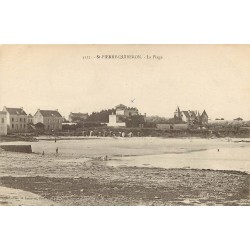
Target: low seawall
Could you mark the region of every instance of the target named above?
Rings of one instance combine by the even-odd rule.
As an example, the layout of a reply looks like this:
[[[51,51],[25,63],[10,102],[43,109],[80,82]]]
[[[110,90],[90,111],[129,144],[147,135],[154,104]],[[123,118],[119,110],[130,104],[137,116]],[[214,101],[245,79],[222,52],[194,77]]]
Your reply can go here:
[[[16,152],[27,153],[32,153],[32,150],[31,145],[0,145],[0,148],[6,151]]]

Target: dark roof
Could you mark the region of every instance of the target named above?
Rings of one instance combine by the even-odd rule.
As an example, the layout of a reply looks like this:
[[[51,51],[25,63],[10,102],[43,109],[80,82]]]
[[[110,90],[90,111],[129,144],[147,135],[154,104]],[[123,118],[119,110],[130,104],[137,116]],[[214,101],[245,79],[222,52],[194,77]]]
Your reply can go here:
[[[114,108],[118,109],[116,108],[126,109],[127,107],[125,105],[121,104],[118,105]]]
[[[196,112],[194,111],[190,111],[191,117],[196,117]]]
[[[87,113],[79,113],[81,112],[75,113],[71,112],[70,115],[79,116],[85,116],[89,114]]]
[[[27,115],[25,111],[21,108],[7,108],[6,106],[6,110],[9,114],[14,115]]]
[[[29,117],[33,117],[30,113],[28,116]]]
[[[203,117],[204,116],[208,116],[205,110],[204,110],[201,116]]]
[[[62,117],[60,113],[56,110],[39,110],[42,115],[42,116],[47,117]]]
[[[4,111],[0,111],[0,114],[8,114]]]

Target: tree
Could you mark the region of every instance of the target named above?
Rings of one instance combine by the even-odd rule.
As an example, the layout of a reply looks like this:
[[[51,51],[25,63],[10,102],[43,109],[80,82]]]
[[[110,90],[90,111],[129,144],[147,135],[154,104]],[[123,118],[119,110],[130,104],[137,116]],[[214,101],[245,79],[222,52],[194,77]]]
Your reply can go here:
[[[125,122],[126,122],[126,126],[131,128],[132,127],[139,127],[140,124],[144,124],[145,122],[145,117],[142,115],[133,115],[135,116],[128,117]]]
[[[36,129],[36,130],[41,131],[43,131],[45,129],[45,125],[44,124],[39,122],[40,123],[38,123],[34,125]]]
[[[86,121],[91,122],[101,122],[105,123],[109,122],[109,115],[112,115],[110,114],[115,113],[115,109],[109,109],[107,110],[102,110],[99,112],[92,112],[86,120]]]
[[[169,123],[170,119],[164,117],[154,116],[150,116],[146,118],[146,122],[149,123],[160,124]]]

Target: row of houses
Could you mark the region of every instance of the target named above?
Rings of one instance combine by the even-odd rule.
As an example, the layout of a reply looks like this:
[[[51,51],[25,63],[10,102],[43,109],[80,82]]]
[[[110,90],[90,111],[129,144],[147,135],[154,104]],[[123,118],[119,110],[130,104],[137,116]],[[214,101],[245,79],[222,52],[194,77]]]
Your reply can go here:
[[[208,122],[208,116],[205,110],[204,109],[201,113],[197,110],[185,110],[181,111],[179,107],[178,105],[177,108],[174,113],[174,117],[168,120],[167,123],[163,124],[158,124],[155,126],[159,129],[168,129],[166,130],[175,129],[187,129],[193,127],[203,128],[203,127],[207,126]],[[109,123],[106,125],[113,127],[126,127],[128,123],[128,121],[134,117],[139,116],[144,118],[140,120],[138,124],[141,129],[144,125],[146,120],[146,115],[145,113],[142,117],[139,113],[137,108],[130,108],[122,104],[120,104],[115,107],[115,113],[109,115]]]
[[[37,125],[47,131],[58,131],[62,130],[63,117],[58,110],[44,110],[38,109],[34,115],[27,114],[23,108],[24,107],[18,108],[11,108],[5,106],[1,112],[0,110],[0,135],[5,135],[8,133],[24,132],[27,131],[28,127],[33,125],[35,126]],[[70,122],[79,122],[87,119],[89,113],[79,113],[81,112],[75,113],[71,112],[68,118]]]
[[[31,114],[27,115],[23,108],[14,108],[4,107],[2,112],[0,110],[0,135],[6,135],[7,133],[18,132],[23,132],[27,131],[29,125],[38,125],[42,126],[44,130],[51,131],[58,131],[62,130],[63,117],[58,110],[42,110],[38,109],[33,117]],[[206,126],[208,123],[208,116],[205,110],[200,114],[200,112],[196,110],[181,111],[177,105],[177,109],[174,113],[174,118],[170,120],[167,124],[157,124],[157,128],[162,129],[186,129],[195,125],[201,126]],[[114,127],[125,127],[132,121],[136,121],[137,127],[143,128],[145,122],[146,114],[142,115],[139,112],[137,108],[131,108],[126,106],[122,104],[120,104],[115,107],[115,112],[109,115],[109,123],[107,123],[107,126]],[[72,111],[69,115],[69,122],[78,122],[86,120],[88,117],[88,113],[72,113]],[[133,119],[137,117],[141,119]]]
[[[7,133],[18,132],[23,132],[27,131],[29,123],[30,124],[42,124],[45,130],[52,130],[56,131],[62,129],[62,117],[58,110],[42,110],[38,109],[34,115],[33,117],[31,114],[27,115],[27,114],[23,108],[14,108],[4,107],[2,111],[0,111],[0,135],[6,135]]]
[[[58,110],[42,110],[38,109],[33,117],[30,113],[28,116],[23,108],[16,108],[4,107],[0,114],[0,135],[6,135],[7,133],[18,132],[23,132],[27,131],[28,125],[42,124],[43,128],[48,131],[54,130],[55,131],[61,130],[62,128],[63,117]],[[125,122],[125,118],[133,116],[138,115],[138,110],[135,108],[129,108],[121,104],[116,106],[116,113],[109,116],[109,121],[108,126],[126,126]],[[88,113],[79,113],[81,112],[75,113],[71,112],[68,118],[69,122],[78,122],[86,120],[88,117]]]

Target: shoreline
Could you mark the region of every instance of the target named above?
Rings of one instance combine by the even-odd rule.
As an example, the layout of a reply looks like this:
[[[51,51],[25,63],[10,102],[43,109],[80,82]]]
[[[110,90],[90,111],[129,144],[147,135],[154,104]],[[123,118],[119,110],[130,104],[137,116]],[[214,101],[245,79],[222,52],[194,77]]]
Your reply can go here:
[[[85,161],[74,162],[74,157],[68,161],[64,161],[68,157],[52,157],[48,156],[44,157],[38,154],[6,153],[0,155],[0,186],[20,190],[34,194],[56,205],[99,205],[103,206],[116,205],[150,205],[154,206],[175,205],[188,205],[201,206],[205,205],[234,206],[239,205],[250,206],[250,200],[249,189],[250,177],[249,173],[239,171],[229,170],[195,169],[183,168],[167,168],[169,169],[154,167],[123,166],[117,167],[107,166],[104,161],[96,158],[88,159],[90,158],[82,159]]]
[[[48,141],[42,140],[38,142],[12,142],[0,143],[0,145],[13,145],[17,146],[22,145],[26,146],[31,145],[33,153],[45,159],[49,157],[53,160],[65,161],[69,163],[80,162],[85,159],[93,160],[98,159],[103,163],[107,155],[106,164],[110,166],[120,167],[120,165],[135,166],[140,167],[140,166],[168,168],[180,168],[187,167],[197,169],[203,169],[235,170],[250,172],[250,160],[249,155],[250,149],[250,145],[247,140],[241,140],[237,138],[233,140],[221,139],[210,140],[197,138],[193,139],[188,138],[184,139],[166,139],[150,137],[146,138],[106,138],[85,140],[58,140],[56,144],[54,141]],[[56,153],[56,148],[60,149],[58,155]]]
[[[0,136],[0,142],[14,142],[21,141],[34,142],[38,140],[42,140],[51,141],[55,140],[55,138],[58,140],[83,140],[102,139],[106,139],[110,138],[117,139],[122,138],[120,139],[129,138],[150,138],[173,139],[237,139],[250,139],[250,129],[246,131],[244,130],[237,131],[223,130],[222,132],[216,131],[211,135],[210,130],[201,131],[201,130],[196,131],[188,130],[172,131],[168,131],[153,129],[144,129],[140,130],[133,128],[130,129],[126,128],[125,131],[136,132],[140,131],[141,135],[139,136],[134,136],[130,137],[127,135],[124,137],[118,136],[117,134],[112,136],[104,136],[98,135],[91,136],[75,135],[62,135],[58,134],[52,135],[40,135],[38,136],[21,134],[23,135],[12,135]],[[117,133],[117,131],[122,131],[125,129],[119,129],[115,128],[113,132]]]

